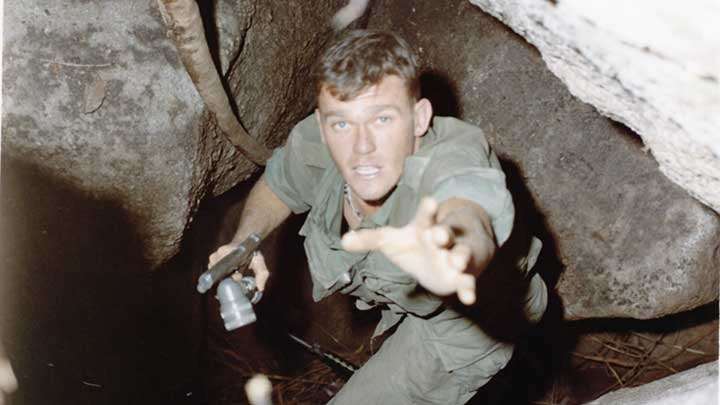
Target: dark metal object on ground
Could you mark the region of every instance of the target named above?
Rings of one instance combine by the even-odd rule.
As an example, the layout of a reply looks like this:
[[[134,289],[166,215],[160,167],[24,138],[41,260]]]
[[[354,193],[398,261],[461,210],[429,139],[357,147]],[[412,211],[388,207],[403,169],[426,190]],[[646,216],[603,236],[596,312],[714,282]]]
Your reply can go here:
[[[331,352],[325,351],[316,343],[311,344],[288,332],[288,336],[297,343],[310,352],[319,356],[323,361],[334,369],[344,374],[349,378],[358,368],[358,367]]]

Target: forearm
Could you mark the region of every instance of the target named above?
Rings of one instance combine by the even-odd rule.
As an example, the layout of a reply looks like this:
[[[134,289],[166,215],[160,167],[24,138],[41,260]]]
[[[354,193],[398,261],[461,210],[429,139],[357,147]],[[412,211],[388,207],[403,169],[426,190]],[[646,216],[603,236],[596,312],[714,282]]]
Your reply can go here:
[[[489,217],[482,207],[471,201],[459,198],[450,198],[439,205],[437,215],[438,222],[448,226],[452,231],[454,243],[460,243],[469,247],[471,251],[470,261],[465,272],[477,276],[487,267],[495,254],[496,246],[494,235]]]
[[[257,233],[264,238],[287,219],[291,213],[290,208],[269,188],[263,175],[251,189],[242,212],[238,228],[232,241],[234,243],[240,243],[252,233]]]

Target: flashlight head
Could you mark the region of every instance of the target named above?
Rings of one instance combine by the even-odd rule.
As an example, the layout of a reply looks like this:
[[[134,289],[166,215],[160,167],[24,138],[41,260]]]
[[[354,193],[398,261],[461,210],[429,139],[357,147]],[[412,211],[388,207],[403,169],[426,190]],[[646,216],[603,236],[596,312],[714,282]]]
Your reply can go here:
[[[220,282],[217,288],[217,293],[216,297],[220,303],[220,311],[224,324],[226,330],[230,331],[249,324],[256,321],[256,316],[250,298],[254,295],[251,286],[254,286],[254,279],[252,282],[244,280],[237,282],[229,277]]]

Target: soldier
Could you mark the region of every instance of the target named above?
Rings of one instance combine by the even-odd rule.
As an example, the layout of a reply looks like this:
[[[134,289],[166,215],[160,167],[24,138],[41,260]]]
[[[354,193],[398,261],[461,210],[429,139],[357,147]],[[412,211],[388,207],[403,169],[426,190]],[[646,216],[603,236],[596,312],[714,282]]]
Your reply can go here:
[[[527,284],[518,300],[528,320],[537,321],[546,309],[547,291],[542,279],[529,273],[541,246],[534,237],[519,260],[509,267],[494,259],[513,231],[514,207],[500,164],[479,128],[454,118],[434,117],[430,100],[421,97],[416,56],[405,41],[389,32],[355,30],[335,41],[322,55],[315,72],[317,107],[313,114],[296,125],[284,146],[275,150],[263,175],[250,192],[234,240],[211,255],[210,264],[216,262],[254,231],[265,236],[292,214],[309,213],[300,234],[304,236],[316,301],[337,291],[354,296],[359,310],[379,306],[383,314],[373,336],[393,330],[380,349],[350,379],[330,402],[336,404],[463,404],[509,362],[514,344],[467,315],[462,305],[475,306],[476,313],[503,314],[498,302],[480,300],[476,293],[496,286],[476,286],[477,277],[493,266],[504,266],[496,272],[518,272]],[[250,263],[261,290],[270,275],[261,254]]]

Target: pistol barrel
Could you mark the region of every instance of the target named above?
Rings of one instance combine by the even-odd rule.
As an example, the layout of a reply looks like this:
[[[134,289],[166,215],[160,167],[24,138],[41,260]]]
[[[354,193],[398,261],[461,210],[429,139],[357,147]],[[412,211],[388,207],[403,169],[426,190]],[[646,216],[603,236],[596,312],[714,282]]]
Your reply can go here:
[[[206,293],[216,283],[229,275],[239,267],[248,264],[254,251],[256,251],[259,246],[261,239],[258,234],[254,233],[247,237],[238,247],[223,258],[211,268],[202,274],[198,279],[197,290],[200,293]]]

